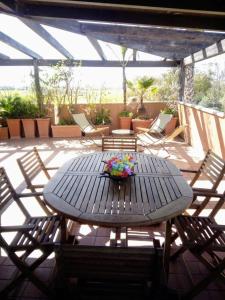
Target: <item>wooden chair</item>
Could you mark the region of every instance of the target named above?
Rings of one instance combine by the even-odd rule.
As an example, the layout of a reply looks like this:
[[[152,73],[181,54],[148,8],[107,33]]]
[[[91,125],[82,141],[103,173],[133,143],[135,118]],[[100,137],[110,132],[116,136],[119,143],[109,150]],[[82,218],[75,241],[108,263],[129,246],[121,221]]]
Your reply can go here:
[[[184,296],[183,299],[191,299],[203,290],[213,281],[219,278],[225,283],[225,278],[224,274],[225,268],[225,225],[217,225],[214,218],[219,209],[221,208],[225,201],[225,194],[219,194],[211,192],[212,193],[207,193],[207,197],[215,197],[219,199],[216,204],[209,217],[187,216],[182,215],[173,219],[174,223],[183,245],[171,256],[171,260],[176,259],[181,254],[188,250],[208,269],[209,273],[202,280],[195,284],[190,272],[190,270],[188,273],[192,282],[193,286]],[[204,195],[204,192],[198,193]],[[187,263],[185,267],[188,267]]]
[[[114,137],[103,137],[102,140],[102,151],[119,151],[121,150],[135,152],[137,151],[137,138],[135,137],[116,137],[112,136]]]
[[[25,155],[18,159],[17,160],[18,164],[23,175],[27,186],[27,188],[31,190],[31,192],[35,193],[39,191],[44,188],[44,184],[34,184],[33,182],[36,177],[41,173],[44,175],[47,180],[48,181],[51,177],[49,173],[50,170],[56,170],[59,168],[55,167],[46,167],[41,158],[35,146],[32,151],[27,152]],[[42,198],[38,195],[35,196],[35,197],[41,206],[44,211],[48,214],[50,211],[44,202]]]
[[[197,170],[193,170],[179,169],[183,172],[186,172],[195,174],[190,183],[190,186],[192,186],[194,193],[194,197],[193,202],[190,208],[196,209],[193,215],[194,216],[198,216],[207,205],[210,199],[210,193],[216,191],[220,183],[224,176],[225,170],[225,161],[223,160],[217,155],[210,150],[207,153],[200,166]],[[200,188],[196,187],[196,183],[197,185],[199,180],[203,177],[207,178],[210,182],[212,187],[208,188]],[[199,196],[198,192],[204,192],[205,199],[203,201],[199,202],[197,197]],[[209,193],[209,196],[206,195]]]
[[[28,211],[21,200],[22,197],[32,197],[34,193],[17,194],[10,182],[4,168],[0,168],[0,212],[1,214],[14,202],[25,217],[25,221],[22,225],[12,226],[6,226],[0,225],[0,245],[6,252],[8,256],[19,270],[10,283],[7,284],[0,292],[0,298],[5,299],[6,295],[14,289],[21,281],[27,277],[33,284],[49,297],[52,297],[52,291],[46,285],[33,271],[54,251],[55,241],[58,236],[58,231],[62,221],[61,217],[57,216],[31,217]],[[32,263],[27,261],[31,253],[37,249],[41,250],[42,253],[40,257],[34,259]],[[8,243],[5,238],[5,234],[13,231],[15,235],[12,242]],[[17,255],[19,251],[23,251],[22,255]],[[30,202],[30,199],[26,200]]]
[[[162,269],[162,249],[159,245],[155,243],[154,247],[145,248],[139,247],[111,247],[93,246],[71,245],[69,244],[61,245],[56,252],[56,262],[58,278],[58,281],[63,291],[69,291],[72,287],[68,284],[73,278],[78,278],[77,289],[77,293],[79,290],[79,284],[84,284],[87,288],[90,283],[100,285],[101,291],[105,291],[110,284],[111,289],[110,294],[105,297],[112,296],[111,293],[118,293],[115,297],[120,293],[122,289],[131,294],[138,290],[153,294],[159,292],[163,282]],[[153,283],[150,286],[149,282]]]

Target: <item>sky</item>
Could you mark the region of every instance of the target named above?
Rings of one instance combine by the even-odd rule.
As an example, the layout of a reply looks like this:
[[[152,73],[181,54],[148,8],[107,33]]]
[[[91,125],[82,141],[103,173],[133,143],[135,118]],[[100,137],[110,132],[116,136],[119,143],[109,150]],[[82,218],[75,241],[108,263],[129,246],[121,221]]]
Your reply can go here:
[[[39,54],[44,58],[49,59],[63,59],[64,57],[55,49],[30,29],[18,19],[12,16],[0,14],[0,31],[10,36],[17,41]],[[91,59],[96,60],[100,60],[99,56],[93,47],[85,36],[80,35],[51,27],[47,26],[43,26],[46,30],[56,38],[78,61],[83,59],[87,60]],[[80,78],[82,85],[92,86],[95,88],[100,88],[103,86],[107,88],[122,88],[122,72],[121,68],[88,68],[82,67],[80,71]],[[34,68],[30,67],[0,67],[0,87],[8,86],[17,88],[28,87],[31,82],[31,78],[30,74]],[[170,70],[169,68],[126,68],[127,79],[131,80],[144,75],[155,77],[159,77],[164,73]],[[112,44],[100,41],[100,44],[108,60],[117,60],[121,58],[120,47]],[[0,53],[4,54],[12,58],[30,58],[25,54],[20,52],[0,41]],[[152,55],[146,53],[138,52],[137,57],[138,60],[159,60],[163,58]],[[199,62],[196,66],[198,70],[203,70],[207,71],[210,63],[210,59],[209,62]],[[220,63],[224,60],[224,55],[213,59],[213,61],[217,61],[221,68],[224,68],[224,63]],[[127,58],[131,58],[131,52],[129,49],[127,53]],[[41,66],[40,70],[47,69]]]

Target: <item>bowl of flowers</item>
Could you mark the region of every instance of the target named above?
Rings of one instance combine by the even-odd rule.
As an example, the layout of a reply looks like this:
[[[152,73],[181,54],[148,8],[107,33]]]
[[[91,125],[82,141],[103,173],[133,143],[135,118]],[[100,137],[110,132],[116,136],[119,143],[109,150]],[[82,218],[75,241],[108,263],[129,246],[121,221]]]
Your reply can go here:
[[[134,168],[135,162],[134,158],[130,155],[126,154],[127,155],[112,156],[108,161],[104,161],[105,165],[103,174],[106,178],[106,176],[113,180],[118,182],[122,182],[126,180],[129,176],[134,176]]]

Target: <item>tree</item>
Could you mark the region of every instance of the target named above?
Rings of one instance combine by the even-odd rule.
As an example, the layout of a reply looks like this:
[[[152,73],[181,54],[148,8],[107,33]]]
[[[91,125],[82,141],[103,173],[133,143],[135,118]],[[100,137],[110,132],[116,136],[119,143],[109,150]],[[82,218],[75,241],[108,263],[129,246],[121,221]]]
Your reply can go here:
[[[128,87],[134,94],[135,95],[139,97],[139,104],[137,109],[137,113],[140,115],[146,114],[146,110],[143,104],[144,99],[147,93],[150,89],[150,87],[152,91],[156,92],[156,88],[152,86],[155,80],[154,78],[146,76],[145,76],[137,78],[133,81],[127,81],[127,85]]]

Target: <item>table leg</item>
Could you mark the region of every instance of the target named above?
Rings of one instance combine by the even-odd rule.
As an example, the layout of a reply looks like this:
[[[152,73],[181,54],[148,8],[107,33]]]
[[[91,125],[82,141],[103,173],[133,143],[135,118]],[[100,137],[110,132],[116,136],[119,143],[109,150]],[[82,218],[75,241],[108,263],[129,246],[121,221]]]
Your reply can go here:
[[[66,219],[64,215],[62,215],[61,230],[61,243],[65,243],[67,239],[67,230]]]
[[[173,220],[171,219],[166,222],[166,228],[165,237],[164,250],[163,261],[165,276],[166,282],[168,281],[169,271],[170,253],[171,242],[172,230],[172,226]]]

